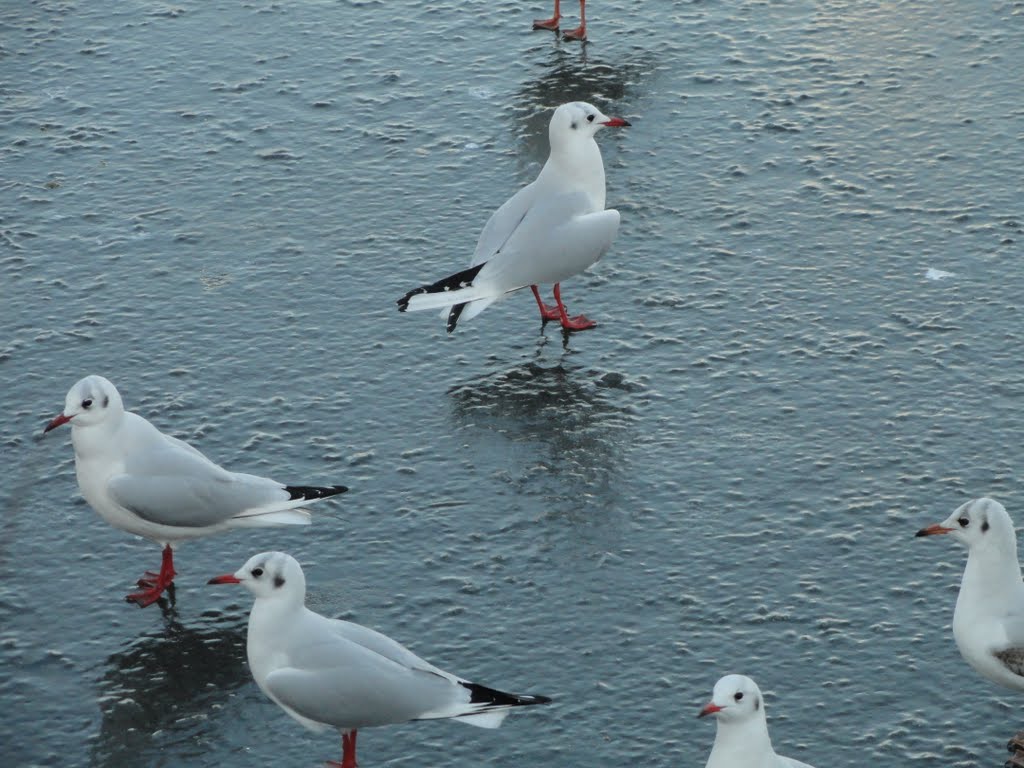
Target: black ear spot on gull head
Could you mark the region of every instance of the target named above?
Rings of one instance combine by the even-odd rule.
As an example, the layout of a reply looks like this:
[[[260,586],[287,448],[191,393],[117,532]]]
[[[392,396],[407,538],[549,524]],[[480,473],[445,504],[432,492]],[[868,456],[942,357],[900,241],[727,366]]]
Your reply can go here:
[[[279,588],[285,584],[285,579],[278,574],[274,579],[274,584],[275,588]]]
[[[755,696],[754,701],[754,710],[757,711],[760,709],[761,703],[760,701],[760,697]]]
[[[576,121],[573,121],[571,124],[571,129],[576,130],[578,126]]]
[[[984,520],[981,526],[981,529],[983,533],[988,531],[990,527],[990,526],[987,520]]]
[[[108,407],[109,403],[109,396],[105,395],[104,398],[103,402],[103,406],[104,408]]]

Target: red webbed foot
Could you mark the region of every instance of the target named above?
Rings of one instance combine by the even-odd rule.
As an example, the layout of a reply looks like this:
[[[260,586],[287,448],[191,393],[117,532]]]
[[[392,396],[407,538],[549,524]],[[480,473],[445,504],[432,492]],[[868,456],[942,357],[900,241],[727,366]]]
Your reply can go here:
[[[166,584],[157,583],[142,590],[142,591],[129,594],[125,598],[125,602],[135,602],[140,608],[144,608],[158,601],[166,590],[171,595],[173,595],[173,582]],[[141,579],[138,585],[146,587]]]
[[[164,592],[167,591],[172,602],[174,601],[174,588],[173,579],[176,574],[173,565],[173,553],[169,545],[164,546],[161,568],[160,572],[147,571],[142,578],[138,580],[137,584],[143,591],[128,594],[124,599],[128,602],[133,602],[144,608],[158,601]]]
[[[567,41],[575,41],[573,40],[583,41],[587,41],[586,33],[586,29],[585,25],[581,25],[573,30],[566,31],[563,35],[563,39]]]
[[[578,331],[590,329],[596,327],[597,323],[588,319],[583,315],[579,315],[571,318],[567,316],[561,320],[562,328],[569,331]]]
[[[530,285],[541,315],[542,322],[561,320],[561,313],[558,307],[550,307],[543,302],[540,296],[539,291],[536,285]]]
[[[571,318],[568,315],[567,310],[562,300],[560,292],[560,284],[556,283],[553,288],[553,292],[558,306],[559,318],[563,329],[569,331],[577,331],[584,330],[596,327],[596,322],[590,320],[582,314]]]

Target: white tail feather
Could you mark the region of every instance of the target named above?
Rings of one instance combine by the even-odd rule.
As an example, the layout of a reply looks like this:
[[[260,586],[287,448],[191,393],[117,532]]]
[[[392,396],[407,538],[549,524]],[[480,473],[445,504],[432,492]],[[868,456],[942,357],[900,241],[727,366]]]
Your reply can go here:
[[[408,303],[407,311],[415,311],[446,308],[456,304],[471,302],[482,299],[496,299],[500,294],[496,295],[493,289],[482,289],[471,286],[466,288],[453,291],[442,291],[435,293],[422,293],[411,296]]]
[[[283,525],[308,525],[311,521],[311,514],[303,509],[287,509],[264,512],[252,510],[231,518],[229,522],[236,527],[261,527]]]
[[[492,729],[498,728],[511,710],[506,708],[504,709],[490,709],[480,714],[468,715],[454,718],[456,722],[460,722],[478,727]]]
[[[461,316],[460,320],[470,320],[478,315],[487,308],[501,299],[503,296],[494,297],[472,301],[464,310]]]

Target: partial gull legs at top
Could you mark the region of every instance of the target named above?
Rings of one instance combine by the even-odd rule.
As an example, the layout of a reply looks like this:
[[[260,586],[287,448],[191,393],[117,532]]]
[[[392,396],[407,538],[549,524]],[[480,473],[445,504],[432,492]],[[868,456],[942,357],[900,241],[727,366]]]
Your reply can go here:
[[[552,18],[533,21],[533,29],[542,29],[558,31],[559,27],[559,23],[562,16],[560,12],[560,0],[554,0],[554,9]],[[580,0],[580,26],[563,34],[564,40],[575,40],[586,41],[585,0]]]

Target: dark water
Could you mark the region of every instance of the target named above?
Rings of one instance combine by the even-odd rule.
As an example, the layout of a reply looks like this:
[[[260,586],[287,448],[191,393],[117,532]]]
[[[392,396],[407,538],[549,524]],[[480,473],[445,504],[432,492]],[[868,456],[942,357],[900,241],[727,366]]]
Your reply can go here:
[[[362,765],[703,766],[715,726],[693,719],[720,674],[746,672],[768,692],[770,725],[778,750],[820,766],[1001,766],[1005,739],[1024,724],[1021,696],[982,681],[959,659],[949,628],[964,555],[948,542],[914,541],[913,533],[975,495],[993,494],[1024,522],[1020,437],[1024,429],[1021,297],[1024,4],[1017,2],[605,2],[588,5],[592,42],[583,48],[528,29],[548,3],[186,2],[17,2],[0,9],[0,354],[7,405],[0,484],[0,686],[4,766],[314,766],[341,753],[336,738],[307,733],[258,693],[243,659],[247,594],[203,584],[265,549],[286,549],[305,563],[313,608],[381,628],[437,664],[486,684],[556,697],[556,707],[512,716],[498,732],[432,722],[368,731],[359,739]],[[353,490],[305,530],[268,529],[209,538],[181,548],[176,615],[131,608],[120,599],[160,551],[103,524],[78,496],[67,431],[36,439],[73,382],[89,372],[109,376],[131,407],[228,466],[296,483],[346,482]],[[538,322],[530,295],[517,294],[447,337],[434,313],[398,315],[392,302],[406,290],[463,266],[490,211],[534,176],[545,156],[549,109],[581,97],[634,124],[602,136],[610,202],[624,217],[616,246],[595,270],[564,285],[568,306],[601,324],[568,340]]]

